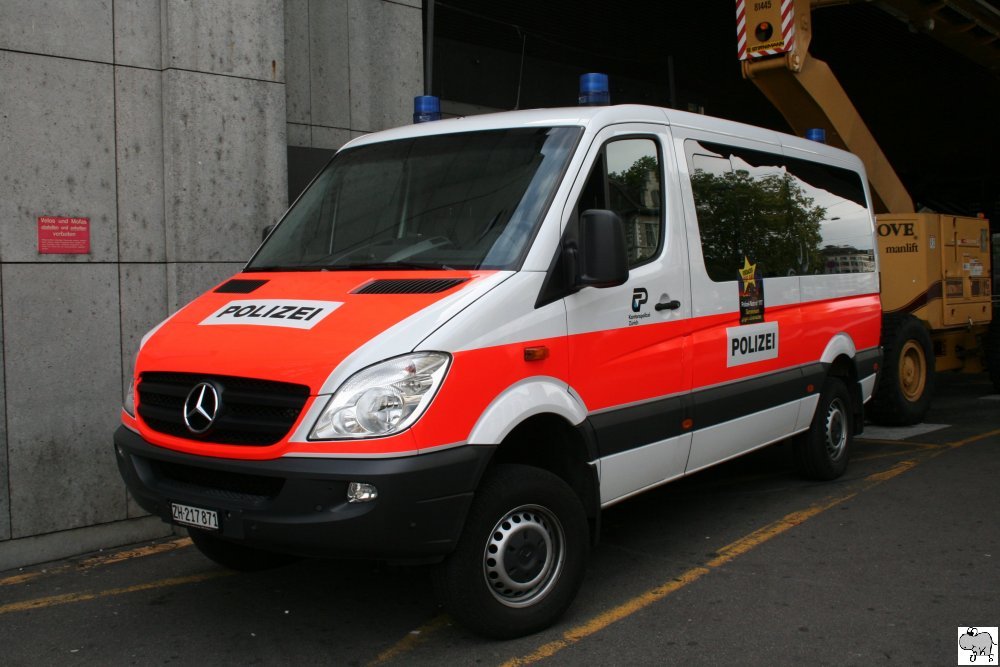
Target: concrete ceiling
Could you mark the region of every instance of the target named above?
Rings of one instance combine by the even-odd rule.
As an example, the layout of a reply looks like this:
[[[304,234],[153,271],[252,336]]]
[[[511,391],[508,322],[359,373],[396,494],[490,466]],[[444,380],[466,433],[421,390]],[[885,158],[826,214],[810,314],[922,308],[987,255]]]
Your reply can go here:
[[[520,0],[453,0],[435,3],[434,93],[455,101],[498,108],[529,107],[559,106],[575,103],[576,74],[602,70],[612,77],[612,101],[702,107],[705,113],[788,131],[787,125],[752,84],[742,79],[736,53],[735,0],[638,1],[613,3],[594,0],[552,0],[543,3]],[[991,67],[991,48],[1000,49],[1000,40],[992,40],[990,19],[1000,26],[1000,0],[887,0],[883,2],[844,2],[813,11],[812,54],[830,64],[917,203],[936,210],[964,214],[987,213],[996,223],[1000,210],[1000,63]],[[960,29],[981,54],[977,58],[948,44]],[[918,4],[923,12],[937,11],[933,25],[916,13],[911,21],[900,7],[906,4]],[[984,20],[963,25],[957,5],[974,8]],[[942,33],[936,38],[929,35],[930,26]]]

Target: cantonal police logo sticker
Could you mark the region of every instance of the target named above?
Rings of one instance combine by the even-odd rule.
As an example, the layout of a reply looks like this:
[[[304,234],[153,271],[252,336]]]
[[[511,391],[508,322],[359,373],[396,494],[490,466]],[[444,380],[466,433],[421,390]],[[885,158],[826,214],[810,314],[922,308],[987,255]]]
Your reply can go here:
[[[958,665],[965,665],[996,664],[997,655],[996,651],[997,647],[998,627],[981,627],[961,626],[957,628],[958,640]]]

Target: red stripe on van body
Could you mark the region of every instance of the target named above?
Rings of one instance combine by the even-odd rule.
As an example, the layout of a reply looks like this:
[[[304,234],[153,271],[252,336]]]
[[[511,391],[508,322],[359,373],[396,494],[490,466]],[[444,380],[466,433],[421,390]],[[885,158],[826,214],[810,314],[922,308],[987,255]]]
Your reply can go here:
[[[877,295],[864,296],[805,303],[798,306],[767,309],[765,321],[779,323],[779,358],[727,368],[726,343],[726,328],[739,326],[738,313],[696,319],[698,326],[692,336],[692,356],[694,387],[701,388],[746,379],[750,377],[819,361],[830,340],[839,333],[848,334],[858,351],[879,346],[881,319],[881,311]]]
[[[546,376],[568,383],[579,395],[589,413],[750,378],[819,361],[831,338],[842,332],[850,337],[858,351],[879,346],[881,313],[877,294],[780,307],[769,307],[764,321],[779,323],[779,358],[727,368],[726,328],[739,326],[739,313],[733,313],[503,345],[454,353],[452,366],[437,396],[422,418],[408,430],[393,437],[308,443],[282,442],[268,448],[205,444],[166,436],[143,429],[143,436],[153,443],[194,454],[227,458],[266,459],[289,453],[366,456],[406,455],[441,446],[465,443],[480,416],[498,395],[524,378]],[[544,361],[524,361],[524,347],[547,346],[551,352]],[[669,357],[664,365],[662,355]]]

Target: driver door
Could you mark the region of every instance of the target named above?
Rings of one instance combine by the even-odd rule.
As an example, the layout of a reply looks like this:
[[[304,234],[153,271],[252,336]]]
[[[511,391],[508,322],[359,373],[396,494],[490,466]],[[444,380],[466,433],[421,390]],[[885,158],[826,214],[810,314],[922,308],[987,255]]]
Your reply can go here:
[[[691,382],[689,351],[691,304],[686,241],[681,210],[673,193],[676,180],[671,153],[667,126],[624,124],[605,129],[592,145],[587,164],[566,212],[566,225],[575,225],[586,209],[613,209],[624,222],[630,276],[622,286],[603,288],[585,288],[566,298],[570,354],[570,383],[587,406],[597,436],[601,475],[601,503],[606,504],[684,474],[692,435],[684,427]]]

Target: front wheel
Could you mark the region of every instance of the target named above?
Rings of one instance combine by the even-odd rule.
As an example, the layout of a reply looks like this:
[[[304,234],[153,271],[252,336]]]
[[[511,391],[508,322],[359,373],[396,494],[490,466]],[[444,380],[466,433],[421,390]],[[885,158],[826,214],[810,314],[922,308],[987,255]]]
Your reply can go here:
[[[457,621],[477,633],[494,638],[518,637],[544,629],[556,621],[570,605],[582,582],[589,545],[589,530],[584,510],[578,497],[562,479],[544,470],[522,465],[497,465],[486,477],[478,490],[457,548],[439,568],[435,575],[436,590],[445,607]]]
[[[842,380],[831,376],[826,380],[820,395],[820,399],[809,430],[797,436],[793,442],[794,459],[797,471],[804,476],[813,479],[831,480],[840,477],[846,470],[853,441],[854,421],[851,398]]]

